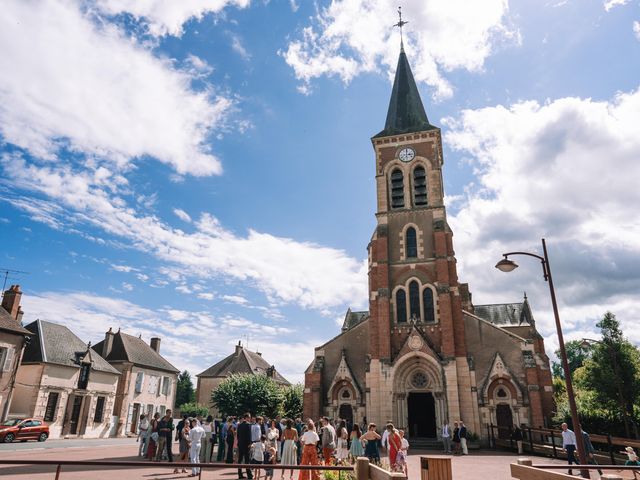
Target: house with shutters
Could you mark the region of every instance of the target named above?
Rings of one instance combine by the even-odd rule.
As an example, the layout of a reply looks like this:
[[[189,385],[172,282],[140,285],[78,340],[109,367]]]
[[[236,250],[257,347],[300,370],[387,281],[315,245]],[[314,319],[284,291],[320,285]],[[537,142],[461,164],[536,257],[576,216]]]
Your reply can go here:
[[[0,309],[0,421],[4,421],[8,414],[15,383],[15,378],[23,350],[27,343],[30,332],[21,325],[21,321],[23,313],[20,304],[22,293],[19,285],[12,285],[8,290],[4,292]]]
[[[51,438],[71,437],[94,438],[109,436],[113,423],[111,414],[116,398],[116,390],[120,374],[88,344],[77,336],[66,326],[42,320],[37,320],[25,326],[29,332],[30,340],[24,351],[20,365],[17,371],[15,386],[9,414],[12,417],[34,417],[43,419],[49,426]]]
[[[113,410],[113,416],[117,418],[117,425],[112,432],[113,436],[136,435],[141,414],[152,415],[157,412],[164,416],[165,411],[174,407],[177,383],[178,370],[164,358],[160,354],[160,347],[161,339],[156,337],[150,339],[149,345],[142,338],[127,334],[119,330],[115,334],[111,328],[105,333],[105,338],[94,347],[120,374]]]

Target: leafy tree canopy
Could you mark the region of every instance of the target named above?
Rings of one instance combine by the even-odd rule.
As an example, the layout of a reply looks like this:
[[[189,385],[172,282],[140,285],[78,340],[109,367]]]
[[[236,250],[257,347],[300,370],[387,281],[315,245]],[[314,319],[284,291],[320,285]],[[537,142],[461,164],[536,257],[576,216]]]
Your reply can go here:
[[[267,416],[272,418],[282,414],[284,395],[283,389],[271,378],[265,375],[255,374],[236,374],[226,379],[212,392],[211,397],[212,404],[218,409],[223,416],[240,416],[247,412],[257,415]]]
[[[565,343],[565,347],[570,371],[575,372],[578,368],[582,367],[585,361],[590,357],[592,349],[591,345],[586,343],[581,340],[573,340]],[[552,372],[554,376],[564,379],[565,377],[561,361],[555,362],[552,363]],[[556,357],[560,360],[560,350],[556,350],[555,353]]]
[[[283,414],[286,418],[294,419],[303,417],[303,396],[304,388],[302,384],[295,384],[284,389]]]

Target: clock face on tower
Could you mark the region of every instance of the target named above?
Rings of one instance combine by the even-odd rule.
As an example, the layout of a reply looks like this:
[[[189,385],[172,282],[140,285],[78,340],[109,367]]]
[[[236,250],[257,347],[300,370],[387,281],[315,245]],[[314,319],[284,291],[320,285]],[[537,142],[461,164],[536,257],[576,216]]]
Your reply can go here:
[[[412,147],[407,147],[399,151],[398,157],[399,159],[404,162],[408,162],[414,159],[415,157],[415,151]]]

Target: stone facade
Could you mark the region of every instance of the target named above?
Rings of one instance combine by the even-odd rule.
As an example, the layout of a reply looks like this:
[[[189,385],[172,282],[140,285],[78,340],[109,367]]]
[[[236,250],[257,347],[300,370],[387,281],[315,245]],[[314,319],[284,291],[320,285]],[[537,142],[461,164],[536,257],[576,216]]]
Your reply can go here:
[[[511,426],[515,422],[538,426],[548,422],[553,407],[549,364],[527,300],[518,304],[479,306],[475,312],[468,285],[459,282],[453,240],[444,205],[442,139],[440,129],[429,124],[405,55],[401,52],[385,129],[373,138],[377,195],[377,225],[368,247],[369,287],[369,312],[347,312],[342,333],[315,350],[315,359],[305,373],[305,416],[316,418],[324,414],[359,422],[367,421],[382,425],[389,421],[407,430],[412,437],[438,437],[443,420],[464,420],[469,429],[481,435],[486,433],[485,425],[491,422]],[[514,324],[504,315],[511,309],[525,313]]]

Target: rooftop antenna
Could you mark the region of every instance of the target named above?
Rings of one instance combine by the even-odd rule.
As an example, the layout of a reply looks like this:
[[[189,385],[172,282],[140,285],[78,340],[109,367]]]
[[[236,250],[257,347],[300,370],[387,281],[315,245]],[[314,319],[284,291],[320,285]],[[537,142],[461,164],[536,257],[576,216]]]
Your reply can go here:
[[[7,282],[8,277],[9,278],[10,274],[29,274],[29,272],[22,271],[3,268],[0,268],[0,272],[2,272],[4,278],[3,279],[2,293],[1,296],[3,297]]]
[[[245,347],[248,351],[249,349],[249,341],[250,341],[252,337],[250,334],[246,334],[242,336],[243,340],[244,338],[246,343]]]
[[[403,38],[403,29],[402,31],[403,26],[410,22],[404,21],[402,19],[401,5],[398,8],[399,21],[398,23],[393,25],[395,27],[399,27],[400,31],[401,41],[401,51],[404,51]]]

